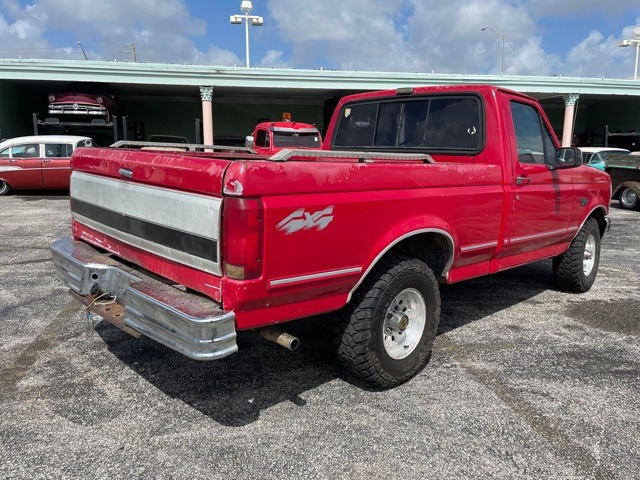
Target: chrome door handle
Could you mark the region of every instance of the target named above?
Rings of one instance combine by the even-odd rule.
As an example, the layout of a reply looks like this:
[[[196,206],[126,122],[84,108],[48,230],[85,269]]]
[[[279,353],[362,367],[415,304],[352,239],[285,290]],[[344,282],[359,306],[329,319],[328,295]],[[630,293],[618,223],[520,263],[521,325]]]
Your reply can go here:
[[[525,176],[520,176],[516,177],[516,184],[518,185],[527,184],[531,183],[531,179]]]

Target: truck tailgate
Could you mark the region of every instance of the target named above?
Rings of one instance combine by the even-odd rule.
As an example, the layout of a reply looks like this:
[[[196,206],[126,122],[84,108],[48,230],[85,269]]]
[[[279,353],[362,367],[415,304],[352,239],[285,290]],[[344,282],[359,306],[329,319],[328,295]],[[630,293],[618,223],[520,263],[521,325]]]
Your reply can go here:
[[[78,149],[72,160],[73,171],[70,190],[74,237],[113,253],[119,257],[176,282],[196,289],[219,301],[220,251],[220,228],[222,179],[226,168],[233,158],[221,159],[201,156],[152,151],[133,151],[117,149]],[[203,291],[202,285],[208,285],[209,291]]]

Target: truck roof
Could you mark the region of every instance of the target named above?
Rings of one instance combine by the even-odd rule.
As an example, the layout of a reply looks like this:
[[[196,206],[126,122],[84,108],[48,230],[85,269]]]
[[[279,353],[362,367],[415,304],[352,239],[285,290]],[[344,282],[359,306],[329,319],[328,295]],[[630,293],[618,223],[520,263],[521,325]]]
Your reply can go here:
[[[256,128],[266,128],[271,131],[286,132],[311,133],[319,132],[318,128],[311,124],[304,123],[293,121],[276,121],[272,122],[263,122],[257,125]]]
[[[533,100],[536,100],[523,93],[502,87],[498,87],[493,85],[483,84],[466,84],[462,85],[421,86],[413,87],[403,87],[372,92],[365,92],[346,96],[341,99],[340,104],[355,100],[391,96],[410,95],[424,93],[437,93],[449,92],[453,93],[466,92],[478,92],[501,91]]]

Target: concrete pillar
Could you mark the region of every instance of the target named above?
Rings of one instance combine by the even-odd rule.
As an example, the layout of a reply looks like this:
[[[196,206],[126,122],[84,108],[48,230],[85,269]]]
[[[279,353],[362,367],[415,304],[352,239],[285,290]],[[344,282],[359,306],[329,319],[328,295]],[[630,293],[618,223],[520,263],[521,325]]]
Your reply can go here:
[[[211,145],[214,143],[213,130],[213,113],[212,109],[213,87],[200,87],[200,92],[202,104],[202,116],[203,138],[203,143],[206,145]]]
[[[575,105],[579,97],[579,94],[568,94],[563,96],[565,107],[565,111],[563,128],[562,141],[561,145],[564,147],[570,147],[572,143],[575,111]]]

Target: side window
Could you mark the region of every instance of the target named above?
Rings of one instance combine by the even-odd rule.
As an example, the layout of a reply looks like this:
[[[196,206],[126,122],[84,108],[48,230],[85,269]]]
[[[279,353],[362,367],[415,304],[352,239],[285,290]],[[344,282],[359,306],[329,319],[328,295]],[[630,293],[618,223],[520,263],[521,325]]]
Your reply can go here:
[[[551,136],[544,126],[541,118],[536,109],[532,106],[516,102],[511,102],[511,110],[516,138],[516,143],[518,155],[518,162],[526,164],[541,164],[550,163],[555,156],[555,146]]]
[[[264,147],[269,147],[269,136],[267,135],[267,131],[260,128],[257,132],[255,142],[255,146]]]
[[[12,151],[12,156],[19,158],[35,158],[39,157],[39,144],[25,144],[23,145],[18,145],[11,147]]]
[[[1,151],[0,152],[0,158],[6,158],[10,157],[10,152],[11,148],[9,146]]]
[[[45,157],[50,158],[59,158],[70,157],[74,147],[70,144],[45,144]]]

